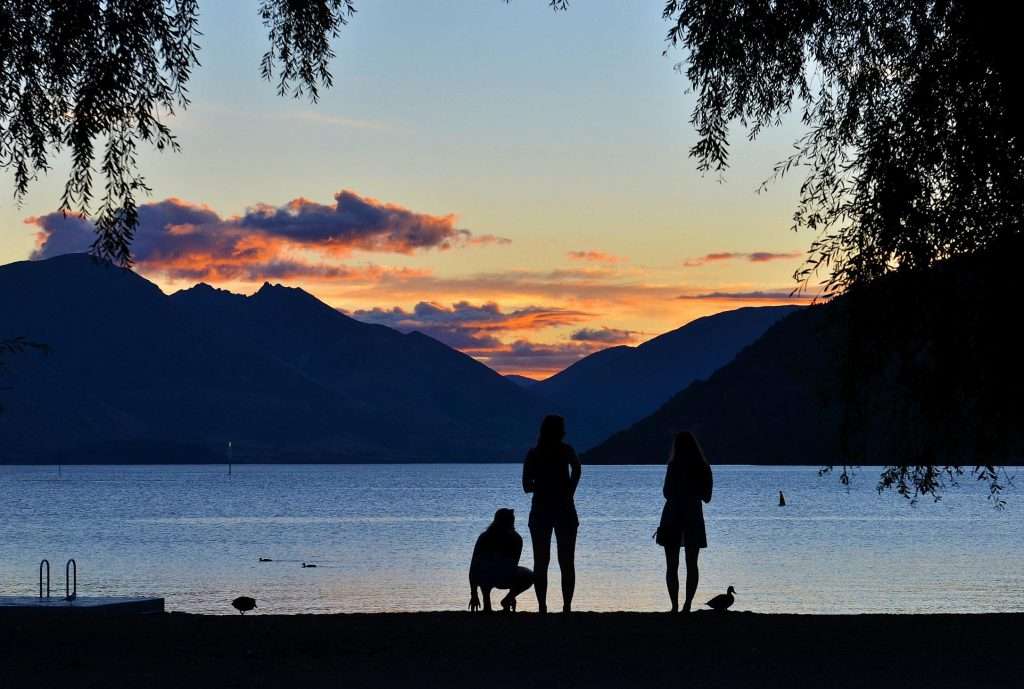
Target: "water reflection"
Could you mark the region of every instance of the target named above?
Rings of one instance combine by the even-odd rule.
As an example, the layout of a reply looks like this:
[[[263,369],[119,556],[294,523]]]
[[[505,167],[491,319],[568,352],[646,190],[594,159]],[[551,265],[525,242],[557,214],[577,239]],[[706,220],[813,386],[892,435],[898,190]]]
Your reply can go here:
[[[261,613],[460,609],[466,604],[466,569],[474,540],[498,506],[511,506],[524,520],[530,504],[520,490],[518,465],[236,466],[230,478],[223,467],[64,467],[59,481],[53,467],[0,467],[0,595],[32,595],[38,560],[77,558],[81,594],[146,594],[167,596],[169,610],[234,614],[229,601],[241,593],[255,595]],[[706,509],[709,547],[702,555],[700,602],[734,584],[740,593],[735,609],[807,613],[1024,611],[1024,539],[1020,491],[1010,489],[1007,510],[995,511],[985,499],[984,487],[966,481],[938,503],[923,502],[914,508],[895,495],[875,493],[871,469],[862,469],[850,492],[811,468],[715,467],[715,499]],[[575,608],[582,610],[666,610],[661,549],[649,538],[660,517],[663,467],[587,467],[576,499],[580,515]],[[519,609],[532,610],[536,602],[524,595]],[[788,506],[778,508],[778,490],[784,490]],[[318,568],[301,569],[302,562],[317,562]],[[532,566],[528,548],[522,564]],[[557,588],[557,568],[550,583]]]

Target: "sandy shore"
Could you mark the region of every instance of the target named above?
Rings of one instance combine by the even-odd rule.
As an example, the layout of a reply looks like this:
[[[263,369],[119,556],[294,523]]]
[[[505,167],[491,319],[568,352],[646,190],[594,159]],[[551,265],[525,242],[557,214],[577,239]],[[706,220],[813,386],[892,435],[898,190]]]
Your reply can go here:
[[[959,688],[1024,686],[1024,615],[875,616],[806,616],[696,613],[689,617],[635,613],[489,616],[455,613],[304,616],[204,616],[169,614],[145,618],[0,620],[0,684],[6,689],[37,687],[193,687],[357,687],[378,688],[679,687],[840,687]]]

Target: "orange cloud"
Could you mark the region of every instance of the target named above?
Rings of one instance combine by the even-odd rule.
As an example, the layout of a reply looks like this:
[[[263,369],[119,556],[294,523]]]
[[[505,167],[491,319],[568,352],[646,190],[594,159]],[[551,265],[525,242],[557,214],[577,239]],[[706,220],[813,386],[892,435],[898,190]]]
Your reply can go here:
[[[133,246],[133,256],[141,271],[161,273],[172,279],[257,280],[296,277],[347,279],[355,269],[332,264],[330,260],[348,256],[355,250],[407,254],[433,249],[442,251],[473,244],[505,243],[509,240],[491,235],[477,235],[457,226],[455,214],[438,216],[416,212],[344,189],[336,194],[334,205],[321,204],[299,196],[279,207],[263,204],[252,205],[242,216],[224,218],[208,207],[171,198],[139,207],[139,224]],[[95,236],[93,224],[84,217],[56,212],[26,220],[40,228],[33,259],[88,250]]]
[[[419,331],[473,355],[483,352],[496,351],[504,346],[496,337],[499,333],[533,331],[574,325],[591,317],[588,313],[555,307],[530,306],[507,312],[494,302],[475,305],[465,300],[447,307],[431,302],[419,302],[410,312],[397,306],[387,310],[379,307],[354,311],[350,315],[362,321],[390,326],[406,332]]]
[[[618,256],[597,250],[583,250],[579,251],[568,251],[567,256],[572,260],[610,264],[614,265],[625,262],[627,258]]]

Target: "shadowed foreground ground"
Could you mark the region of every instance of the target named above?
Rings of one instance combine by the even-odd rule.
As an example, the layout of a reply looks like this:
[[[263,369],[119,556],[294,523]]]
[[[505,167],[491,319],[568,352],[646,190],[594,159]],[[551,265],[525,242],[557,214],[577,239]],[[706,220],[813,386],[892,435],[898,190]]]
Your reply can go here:
[[[929,616],[801,616],[697,613],[687,618],[658,614],[603,614],[486,616],[467,612],[369,615],[216,617],[173,614],[144,618],[85,620],[0,620],[0,684],[6,689],[26,687],[290,687],[523,688],[534,687],[896,687],[1024,687],[1023,615]]]

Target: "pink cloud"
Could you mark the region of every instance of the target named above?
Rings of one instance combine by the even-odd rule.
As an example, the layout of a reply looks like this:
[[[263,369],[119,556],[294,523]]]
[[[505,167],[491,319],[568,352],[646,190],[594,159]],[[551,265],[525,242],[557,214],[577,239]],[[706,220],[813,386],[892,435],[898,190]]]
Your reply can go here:
[[[804,252],[780,252],[757,251],[753,252],[722,252],[710,253],[698,258],[687,259],[683,263],[683,267],[700,267],[711,263],[734,260],[745,260],[755,263],[763,263],[778,260],[788,260],[804,257]]]

